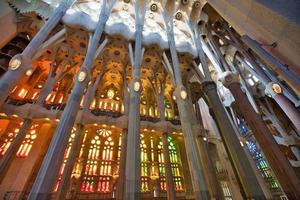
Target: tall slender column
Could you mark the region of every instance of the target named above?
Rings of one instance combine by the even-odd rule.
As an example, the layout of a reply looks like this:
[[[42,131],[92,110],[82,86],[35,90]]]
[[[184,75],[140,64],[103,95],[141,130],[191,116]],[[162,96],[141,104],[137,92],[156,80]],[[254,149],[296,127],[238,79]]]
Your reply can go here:
[[[37,199],[41,200],[49,198],[52,189],[57,179],[59,169],[62,163],[64,152],[70,133],[80,106],[81,99],[83,95],[85,89],[88,83],[90,78],[89,76],[93,67],[93,62],[96,50],[99,42],[107,20],[112,8],[113,3],[109,6],[104,0],[98,22],[96,27],[97,27],[89,45],[87,50],[87,54],[83,63],[76,78],[75,85],[69,98],[66,106],[63,112],[59,123],[52,140],[48,151],[44,159],[30,194],[28,199],[32,200]]]
[[[262,120],[260,116],[256,113],[245,95],[242,91],[238,79],[238,75],[227,72],[225,72],[221,79],[224,85],[230,90],[233,95],[235,99],[235,103],[242,114],[246,120],[251,129],[254,136],[258,142],[263,151],[275,174],[279,182],[287,196],[292,199],[296,199],[300,198],[300,181],[296,173],[274,139],[271,132]]]
[[[75,162],[81,146],[82,136],[84,135],[83,132],[83,125],[81,124],[77,124],[76,128],[77,128],[74,139],[71,146],[71,150],[69,155],[65,166],[63,172],[62,178],[59,184],[59,187],[56,194],[55,198],[56,200],[65,199],[66,194],[68,190],[68,186],[69,186],[71,176]]]
[[[162,136],[163,148],[164,162],[166,178],[167,188],[167,194],[168,200],[175,200],[176,198],[175,186],[172,174],[172,169],[171,164],[169,151],[168,146],[169,148],[168,139],[168,133],[163,133]]]
[[[130,85],[130,105],[129,109],[128,130],[127,150],[126,161],[126,174],[125,199],[132,200],[139,199],[141,190],[141,174],[140,141],[140,94],[142,88],[140,78],[141,63],[142,57],[142,34],[146,9],[146,2],[136,1],[135,5],[137,13],[136,14],[136,22],[135,45],[135,51],[133,67],[132,75],[133,79]]]
[[[193,127],[191,121],[192,120],[190,115],[187,111],[187,105],[188,95],[186,90],[183,85],[179,63],[178,56],[176,50],[173,27],[173,16],[171,19],[167,19],[165,16],[165,22],[167,29],[167,33],[170,51],[171,53],[172,61],[174,72],[174,76],[176,87],[175,92],[176,100],[180,116],[182,129],[183,131],[186,150],[192,180],[195,197],[195,199],[209,199],[209,193],[206,185],[204,176],[203,171],[200,164],[199,154],[197,150],[195,139],[193,132]]]
[[[124,198],[125,179],[125,170],[126,160],[127,142],[127,137],[128,131],[127,129],[123,129],[122,136],[122,143],[120,159],[119,170],[119,175],[117,188],[116,195],[116,199],[119,200],[123,200]]]
[[[210,190],[212,199],[222,199],[223,197],[219,183],[217,177],[216,172],[209,154],[208,149],[207,143],[203,139],[206,135],[206,131],[204,128],[202,119],[198,102],[196,102],[195,105],[196,115],[196,119],[199,123],[199,127],[197,137],[198,148],[199,150],[201,161],[205,174],[206,179],[210,186],[209,190]]]
[[[216,84],[212,81],[207,62],[199,37],[199,34],[196,27],[194,31],[195,37],[195,41],[198,53],[203,69],[205,77],[205,80],[202,80],[202,89],[208,102],[208,103],[213,110],[215,119],[221,134],[225,146],[236,172],[239,179],[244,192],[245,198],[252,198],[265,199],[264,193],[259,186],[258,180],[256,179],[255,174],[250,167],[249,159],[248,161],[246,154],[242,148],[236,134],[236,130],[233,126],[231,121],[219,98],[217,91]]]
[[[11,144],[4,155],[4,156],[0,161],[0,183],[4,178],[7,171],[10,166],[10,165],[15,157],[16,154],[26,135],[28,130],[30,127],[32,120],[27,118],[25,120],[24,118],[23,124],[18,133],[16,137]]]
[[[63,0],[55,10],[51,16],[44,25],[30,42],[21,54],[17,54],[11,59],[10,64],[9,70],[1,77],[0,82],[0,106],[2,105],[12,89],[14,88],[17,83],[21,78],[28,70],[32,70],[32,59],[35,54],[38,50],[41,45],[61,19],[67,10],[73,3],[76,0]]]

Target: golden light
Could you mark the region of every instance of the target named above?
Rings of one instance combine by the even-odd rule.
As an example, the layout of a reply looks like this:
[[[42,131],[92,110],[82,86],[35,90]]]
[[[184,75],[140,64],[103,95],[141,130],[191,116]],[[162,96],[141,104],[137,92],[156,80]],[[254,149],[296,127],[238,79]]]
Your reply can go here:
[[[185,90],[181,90],[180,93],[181,98],[184,100],[187,98],[187,92]]]
[[[113,89],[109,89],[107,92],[107,96],[109,99],[113,99],[115,95],[115,93]]]
[[[133,88],[136,93],[137,92],[140,90],[140,82],[136,81],[135,83],[134,81]]]
[[[275,82],[272,86],[272,90],[277,94],[281,94],[282,93],[282,89],[280,85],[276,83]]]
[[[33,71],[34,70],[30,69],[26,71],[26,76],[31,76],[33,72]]]

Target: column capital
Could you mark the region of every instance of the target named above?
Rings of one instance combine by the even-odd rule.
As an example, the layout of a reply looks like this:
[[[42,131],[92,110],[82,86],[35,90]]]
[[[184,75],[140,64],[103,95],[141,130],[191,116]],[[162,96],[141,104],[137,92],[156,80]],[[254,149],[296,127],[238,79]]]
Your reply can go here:
[[[282,90],[281,86],[277,83],[273,82],[269,82],[265,87],[265,94],[270,97],[273,98],[278,95],[282,94]]]
[[[211,90],[216,90],[217,87],[216,86],[215,82],[214,82],[211,80],[203,80],[205,81],[201,82],[201,87],[203,92],[206,93]]]
[[[228,88],[231,84],[236,83],[240,84],[239,77],[238,73],[233,73],[229,71],[225,71],[227,72],[223,72],[220,76],[219,74],[219,81],[221,81],[224,86]]]

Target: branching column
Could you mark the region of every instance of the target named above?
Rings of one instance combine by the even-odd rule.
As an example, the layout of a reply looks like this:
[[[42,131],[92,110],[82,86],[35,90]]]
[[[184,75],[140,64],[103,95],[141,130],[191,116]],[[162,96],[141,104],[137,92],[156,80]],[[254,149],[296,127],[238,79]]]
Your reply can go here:
[[[24,119],[23,124],[18,133],[16,137],[11,144],[4,155],[0,162],[0,184],[4,178],[6,173],[18,150],[23,141],[24,140],[28,130],[30,127],[32,120],[27,118],[28,119]]]
[[[185,144],[191,176],[195,197],[195,199],[209,199],[209,193],[206,185],[204,176],[203,171],[200,164],[199,154],[197,150],[195,139],[193,132],[193,128],[191,122],[191,117],[187,110],[187,102],[188,98],[187,92],[184,86],[183,86],[180,68],[174,37],[173,26],[173,18],[165,21],[167,29],[167,33],[170,51],[171,51],[172,62],[174,70],[174,75],[176,87],[175,92],[176,100],[178,108],[181,121],[182,130],[183,130]]]
[[[202,89],[204,93],[209,106],[213,109],[215,119],[221,134],[224,144],[229,155],[238,177],[243,188],[245,198],[250,198],[265,199],[264,193],[260,187],[258,181],[255,176],[255,174],[250,167],[250,163],[247,158],[246,154],[241,146],[237,136],[236,131],[222,103],[219,98],[217,90],[216,84],[212,81],[207,62],[199,37],[197,29],[194,30],[195,36],[195,41],[198,53],[203,69],[205,76],[205,80],[202,80]]]
[[[28,70],[32,70],[32,60],[34,56],[43,42],[48,36],[61,19],[67,10],[73,3],[76,0],[63,0],[50,17],[45,24],[39,31],[27,46],[21,54],[18,54],[13,57],[10,62],[9,71],[2,76],[0,80],[0,107],[4,102],[8,96],[10,92],[21,78]]]
[[[215,199],[222,199],[223,197],[219,183],[217,177],[216,172],[209,154],[208,149],[207,142],[204,141],[203,138],[206,137],[206,131],[203,125],[202,117],[201,114],[198,102],[195,103],[196,115],[196,119],[198,122],[199,127],[197,131],[197,137],[198,147],[201,158],[201,162],[204,169],[206,179],[210,186],[209,190],[211,193],[211,197]]]
[[[63,160],[64,151],[73,125],[78,111],[80,107],[80,103],[85,89],[87,85],[90,80],[90,74],[93,67],[93,64],[95,53],[107,20],[113,4],[112,2],[111,6],[104,1],[102,5],[101,11],[95,32],[89,45],[87,50],[87,54],[77,76],[76,75],[75,85],[70,96],[66,106],[63,112],[59,123],[49,147],[48,151],[44,159],[28,199],[38,199],[40,200],[49,198],[50,193],[53,188],[58,176],[58,172]]]
[[[145,2],[137,1],[135,5],[137,10],[136,17],[136,22],[135,45],[135,51],[133,67],[132,75],[133,79],[130,85],[130,101],[128,125],[127,155],[126,156],[126,170],[125,197],[124,199],[132,200],[139,199],[141,190],[141,173],[140,132],[140,95],[142,87],[141,85],[140,76],[142,53],[142,34],[146,9]]]
[[[169,147],[168,138],[168,133],[164,133],[162,134],[163,150],[164,160],[165,172],[167,187],[167,194],[168,200],[175,200],[176,198],[175,186],[172,173],[172,168],[170,159],[170,155],[168,147]]]
[[[287,196],[292,199],[296,199],[300,198],[300,181],[296,173],[274,139],[271,132],[262,120],[262,118],[256,113],[248,100],[246,96],[241,89],[240,84],[238,80],[238,75],[230,72],[225,72],[221,79],[224,85],[230,90],[233,95],[235,99],[235,103],[242,114],[246,120],[251,129],[254,136],[258,142],[263,151],[275,174],[279,182]]]

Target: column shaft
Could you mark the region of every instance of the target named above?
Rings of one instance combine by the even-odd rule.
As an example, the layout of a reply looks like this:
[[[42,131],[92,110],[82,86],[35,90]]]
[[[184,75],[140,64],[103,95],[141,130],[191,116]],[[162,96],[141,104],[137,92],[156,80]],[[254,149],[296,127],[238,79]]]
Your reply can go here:
[[[117,184],[116,199],[118,200],[122,200],[124,199],[124,195],[125,177],[125,170],[126,160],[127,142],[127,136],[128,132],[127,129],[124,129],[122,135],[122,143],[120,159],[119,171],[118,186]]]
[[[248,161],[246,154],[241,146],[237,136],[235,128],[234,128],[230,119],[227,113],[220,100],[218,95],[216,86],[214,82],[207,81],[202,83],[202,88],[207,98],[208,103],[213,109],[215,119],[219,129],[226,148],[241,184],[243,188],[245,194],[247,199],[248,198],[265,199],[264,193],[260,187],[258,181],[255,176],[255,174],[250,167],[249,159]]]
[[[24,119],[23,124],[14,140],[13,141],[5,153],[4,156],[0,161],[0,184],[4,178],[7,171],[10,166],[10,165],[15,157],[15,156],[27,133],[27,132],[31,125],[32,120],[30,119]]]
[[[25,73],[29,69],[31,69],[32,58],[44,41],[55,27],[61,19],[67,10],[73,3],[76,0],[63,0],[55,10],[51,16],[31,41],[24,50],[21,55],[21,65],[18,69],[14,70],[9,70],[1,77],[0,82],[0,106],[2,105],[12,89],[14,88],[17,83]]]
[[[268,128],[264,123],[261,118],[253,109],[246,96],[242,91],[238,82],[234,82],[230,84],[229,83],[228,87],[236,100],[235,102],[239,110],[245,118],[253,133],[255,137],[263,151],[275,174],[279,182],[287,196],[292,199],[296,199],[300,198],[300,181],[296,173],[274,139],[271,132]]]
[[[193,186],[195,197],[196,200],[201,199],[209,199],[209,193],[206,185],[203,171],[200,164],[199,154],[197,150],[194,133],[193,134],[193,129],[191,121],[192,120],[190,115],[187,111],[187,93],[183,85],[178,57],[176,50],[172,21],[170,22],[166,21],[165,23],[167,27],[167,33],[170,51],[171,51],[172,62],[174,70],[174,77],[176,85],[175,95],[181,121],[182,130],[183,130],[185,144],[188,160]],[[182,98],[182,93],[184,93],[185,98]]]
[[[77,124],[76,128],[77,128],[75,136],[71,146],[71,150],[65,166],[64,169],[62,176],[62,178],[59,184],[59,187],[56,194],[55,198],[56,200],[65,199],[66,194],[68,190],[70,180],[74,165],[81,146],[82,136],[84,135],[83,132],[83,125],[81,124]]]
[[[163,149],[164,160],[165,172],[167,187],[167,194],[168,200],[175,200],[176,198],[175,186],[172,173],[172,168],[171,164],[169,151],[168,146],[169,148],[168,139],[168,135],[167,133],[163,133],[162,135]]]
[[[139,199],[139,195],[141,191],[140,186],[141,188],[141,179],[140,146],[140,89],[136,92],[134,88],[134,84],[141,84],[140,80],[140,76],[142,45],[142,33],[143,25],[137,24],[136,28],[135,53],[133,75],[133,79],[130,85],[130,94],[128,126],[127,154],[126,157],[126,176],[125,199],[131,199],[129,200]]]
[[[93,66],[94,56],[107,20],[108,19],[108,15],[111,9],[107,6],[106,1],[104,1],[99,18],[95,32],[89,45],[87,50],[87,54],[76,79],[75,85],[64,110],[62,114],[61,118],[52,140],[48,151],[44,159],[30,194],[28,199],[32,200],[37,199],[41,200],[49,198],[51,190],[52,190],[57,179],[60,166],[61,166],[66,145],[78,111],[80,107],[80,103],[86,87],[89,81],[89,75]]]
[[[198,102],[195,103],[196,115],[197,121],[199,121],[200,125],[200,129],[197,135],[197,140],[200,157],[201,162],[203,167],[205,177],[209,185],[209,190],[211,194],[211,198],[216,199],[223,199],[223,197],[219,183],[217,178],[216,171],[214,167],[208,151],[208,148],[207,143],[203,139],[206,135],[202,119]]]
[[[300,131],[300,114],[299,109],[298,111],[287,98],[281,94],[277,94],[273,96],[273,98],[276,102],[281,108],[291,121],[297,130]]]

